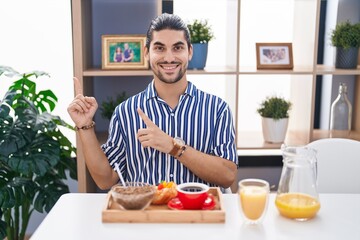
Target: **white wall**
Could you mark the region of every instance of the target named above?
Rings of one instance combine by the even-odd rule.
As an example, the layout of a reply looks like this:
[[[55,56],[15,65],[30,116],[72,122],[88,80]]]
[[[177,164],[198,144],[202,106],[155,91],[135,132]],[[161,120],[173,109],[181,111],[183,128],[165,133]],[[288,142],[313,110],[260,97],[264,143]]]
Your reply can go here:
[[[43,0],[0,0],[0,24],[1,28],[0,47],[0,65],[10,66],[21,73],[28,72],[35,70],[41,70],[50,74],[51,78],[41,78],[39,81],[35,80],[38,89],[51,89],[58,98],[58,103],[53,113],[59,116],[67,122],[73,124],[66,110],[67,106],[73,97],[73,87],[72,83],[73,69],[71,17],[71,0],[59,0],[55,1]],[[45,215],[34,212],[28,228],[28,233],[32,233],[43,219]],[[9,78],[0,77],[0,97],[1,99],[12,82]],[[75,132],[64,129],[63,133],[75,144]],[[70,181],[70,187],[71,191],[77,191],[76,181]]]
[[[73,70],[72,47],[71,18],[71,0],[54,1],[40,0],[6,0],[0,2],[0,7],[1,11],[0,16],[1,33],[0,44],[0,65],[7,65],[22,73],[34,70],[41,70],[49,73],[51,78],[43,78],[39,81],[36,81],[39,89],[51,89],[57,96],[59,101],[55,109],[54,114],[61,116],[66,122],[72,123],[66,111],[67,106],[73,97],[73,87],[72,82]],[[2,77],[1,80],[0,96],[2,97],[11,83],[11,80],[7,80]],[[75,138],[75,134],[71,132],[67,137],[74,142]]]

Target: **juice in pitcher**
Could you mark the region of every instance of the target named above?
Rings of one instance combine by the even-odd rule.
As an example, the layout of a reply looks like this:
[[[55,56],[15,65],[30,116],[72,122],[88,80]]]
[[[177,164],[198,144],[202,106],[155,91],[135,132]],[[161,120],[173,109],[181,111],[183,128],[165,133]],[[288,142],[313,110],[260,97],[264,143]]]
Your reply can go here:
[[[281,194],[276,197],[275,204],[279,211],[281,215],[286,216],[284,217],[300,220],[306,220],[314,217],[320,208],[320,204],[318,200],[312,196],[300,193],[284,193],[286,194]]]

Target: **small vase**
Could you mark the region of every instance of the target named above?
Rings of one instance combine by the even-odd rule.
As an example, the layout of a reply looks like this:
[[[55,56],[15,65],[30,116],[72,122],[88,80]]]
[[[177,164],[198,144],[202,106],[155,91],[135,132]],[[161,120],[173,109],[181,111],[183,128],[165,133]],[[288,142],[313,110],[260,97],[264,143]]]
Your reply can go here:
[[[279,119],[277,120],[270,118],[264,118],[263,116],[262,121],[262,130],[264,139],[266,142],[275,143],[280,143],[284,142],[286,135],[288,124],[288,118]]]
[[[358,54],[358,48],[353,47],[348,49],[337,47],[336,50],[336,59],[335,66],[336,68],[345,69],[355,69],[357,68]]]
[[[204,69],[204,68],[206,64],[208,48],[208,43],[194,43],[192,44],[193,48],[193,54],[192,58],[189,62],[188,69]]]

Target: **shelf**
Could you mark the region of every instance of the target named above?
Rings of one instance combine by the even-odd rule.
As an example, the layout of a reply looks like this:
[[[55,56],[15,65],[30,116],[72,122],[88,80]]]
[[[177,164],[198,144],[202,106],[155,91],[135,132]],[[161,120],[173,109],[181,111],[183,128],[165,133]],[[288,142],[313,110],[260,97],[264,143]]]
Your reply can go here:
[[[106,70],[94,68],[92,69],[88,69],[84,70],[83,75],[84,76],[91,76],[89,77],[98,76],[153,76],[153,72],[150,70]],[[213,66],[209,66],[202,70],[192,70],[188,69],[186,74],[195,75],[204,75],[208,74],[215,75],[233,75],[237,74],[235,67]]]
[[[294,66],[294,69],[273,69],[259,70],[254,66],[241,66],[239,72],[236,72],[235,67],[213,66],[209,66],[202,70],[192,70],[188,69],[186,73],[193,75],[204,75],[208,74],[213,75],[220,75],[251,74],[261,74],[265,75],[272,74],[280,74],[303,75],[310,75],[314,73],[312,67],[308,66]],[[87,69],[83,71],[83,76],[152,76],[153,74],[152,70],[105,70],[99,69],[93,68],[95,69]],[[360,75],[360,65],[355,69],[338,69],[333,66],[317,65],[315,72],[318,75],[324,75],[328,74],[335,75]]]
[[[83,76],[125,76],[152,76],[153,74],[151,70],[111,70],[93,69],[88,69],[83,71]]]
[[[338,69],[333,66],[319,65],[317,65],[316,69],[316,73],[319,75],[324,75],[328,74],[335,75],[360,75],[360,65],[357,66],[357,69]]]
[[[247,149],[239,149],[238,148],[237,153],[239,157],[244,156],[277,156],[281,155],[281,150],[279,149],[255,149],[251,150]]]
[[[188,69],[187,72],[187,74],[198,75],[204,75],[209,74],[214,75],[218,74],[219,75],[233,75],[237,74],[236,69],[235,67],[221,66],[208,66],[204,68],[206,69],[200,70],[192,70]]]
[[[282,143],[275,143],[277,144],[264,142],[262,133],[261,131],[257,132],[253,131],[255,132],[247,131],[249,132],[241,131],[237,134],[238,137],[237,142],[237,146],[238,150],[247,149],[251,150],[274,149],[280,149]],[[295,146],[305,145],[309,142],[307,138],[307,132],[293,131],[288,131],[285,141],[285,144]]]
[[[313,131],[312,141],[313,141],[326,138],[330,138],[330,131],[328,130],[322,130],[318,129]],[[355,140],[360,141],[360,132],[358,131],[351,131],[349,135],[345,136],[341,136],[342,138],[346,138]],[[339,135],[338,137],[340,137]]]
[[[289,70],[283,69],[273,69],[259,70],[254,66],[241,66],[240,69],[239,74],[282,74],[301,75],[312,74],[315,72],[315,74],[320,75],[324,75],[328,74],[335,75],[360,75],[360,65],[355,69],[339,69],[332,66],[321,65],[317,65],[315,70],[314,72],[312,66],[294,66],[294,68]]]
[[[267,74],[283,74],[302,75],[308,75],[313,74],[313,70],[311,66],[294,66],[294,68],[292,69],[273,69],[259,70],[254,66],[240,66],[240,69],[239,74]]]

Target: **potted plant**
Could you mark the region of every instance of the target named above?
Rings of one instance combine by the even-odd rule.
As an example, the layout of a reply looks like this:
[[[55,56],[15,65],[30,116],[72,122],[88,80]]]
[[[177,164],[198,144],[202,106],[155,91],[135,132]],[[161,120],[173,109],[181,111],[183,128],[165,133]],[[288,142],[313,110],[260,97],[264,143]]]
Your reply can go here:
[[[193,22],[187,25],[190,33],[191,42],[193,47],[193,54],[192,58],[189,62],[188,68],[191,69],[204,69],[206,63],[208,48],[208,42],[214,38],[214,34],[213,33],[210,25],[209,25],[207,20],[194,20]]]
[[[360,44],[360,23],[352,24],[348,21],[344,22],[338,23],[334,29],[331,34],[331,41],[332,45],[336,47],[336,56],[335,67],[345,69],[352,69],[357,68],[358,55]]]
[[[40,212],[49,211],[62,194],[69,192],[69,187],[63,182],[67,177],[65,173],[69,171],[71,177],[76,180],[76,163],[73,158],[76,153],[76,149],[62,133],[59,127],[74,129],[59,117],[51,114],[57,104],[57,98],[51,90],[43,90],[36,93],[36,84],[31,79],[49,75],[44,72],[35,71],[30,73],[20,74],[9,67],[0,66],[0,76],[6,76],[12,78],[19,76],[18,80],[14,81],[0,102],[0,211],[0,238],[2,239],[6,236],[8,240],[17,239],[24,239],[27,226],[31,215],[34,210]]]
[[[288,125],[289,111],[292,105],[290,101],[286,101],[285,99],[280,97],[273,96],[271,97],[267,97],[260,105],[257,111],[262,118],[262,127],[264,140],[267,142],[278,143],[283,142],[285,138]]]
[[[122,102],[124,101],[128,98],[125,91],[121,92],[123,93],[117,95],[116,99],[110,98],[110,97],[106,100],[108,101],[103,101],[101,104],[100,110],[101,112],[101,116],[106,119],[110,120],[116,107]]]

